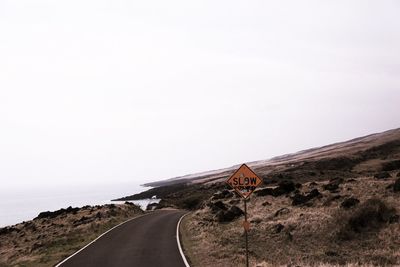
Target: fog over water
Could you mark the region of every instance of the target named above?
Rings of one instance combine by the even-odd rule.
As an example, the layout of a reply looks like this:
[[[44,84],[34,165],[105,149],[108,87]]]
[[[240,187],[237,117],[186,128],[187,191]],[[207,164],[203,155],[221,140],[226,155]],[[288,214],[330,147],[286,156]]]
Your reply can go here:
[[[78,184],[74,186],[54,187],[55,186],[33,187],[29,188],[23,187],[12,191],[8,191],[3,188],[0,189],[0,227],[14,224],[33,219],[42,211],[52,211],[70,206],[75,207],[81,207],[87,205],[99,205],[112,203],[110,200],[140,192],[146,189],[137,184],[131,183],[115,183],[117,184],[82,186]],[[135,202],[145,208],[150,201],[145,199],[144,201]]]

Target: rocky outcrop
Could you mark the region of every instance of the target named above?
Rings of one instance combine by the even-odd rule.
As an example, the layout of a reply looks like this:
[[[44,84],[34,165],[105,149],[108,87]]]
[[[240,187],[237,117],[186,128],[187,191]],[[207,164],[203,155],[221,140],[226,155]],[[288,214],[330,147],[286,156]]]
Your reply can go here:
[[[73,213],[71,214],[75,214],[81,209],[79,208],[72,208],[71,206],[66,209],[63,209],[57,210],[53,212],[48,211],[44,212],[42,212],[34,219],[50,218],[54,218],[61,215],[66,214]]]
[[[241,209],[236,206],[232,206],[227,210],[222,210],[218,212],[216,217],[218,221],[219,222],[223,223],[224,222],[230,222],[238,218],[243,215],[244,215],[244,213]]]
[[[283,195],[288,194],[296,190],[296,184],[295,184],[291,181],[281,181],[276,188],[265,188],[255,191],[255,195],[259,196],[263,196],[270,195],[276,197]]]
[[[321,196],[321,194],[317,189],[313,189],[310,193],[304,195],[299,193],[294,195],[292,198],[292,204],[293,206],[302,205],[317,197]]]
[[[343,179],[339,178],[335,178],[337,179],[331,179],[329,183],[323,186],[323,189],[331,192],[337,192],[339,190],[339,186],[342,182],[343,184]]]
[[[213,200],[223,199],[233,197],[234,195],[233,193],[228,190],[225,189],[220,192],[215,193],[212,197]]]

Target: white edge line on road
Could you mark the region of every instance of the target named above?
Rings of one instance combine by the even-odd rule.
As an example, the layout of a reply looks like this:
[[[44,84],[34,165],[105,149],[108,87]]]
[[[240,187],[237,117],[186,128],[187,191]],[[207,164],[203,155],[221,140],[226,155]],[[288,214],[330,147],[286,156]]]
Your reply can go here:
[[[82,251],[95,242],[100,238],[109,232],[118,227],[130,221],[150,214],[152,213],[148,213],[130,219],[119,224],[113,227],[102,234],[88,244],[65,259],[56,265],[55,266],[55,267],[59,267],[64,263]]]
[[[190,267],[190,266],[183,252],[183,250],[181,246],[180,237],[179,231],[181,222],[184,217],[190,213],[187,213],[183,215],[178,222],[177,226],[176,233],[177,242],[179,250],[180,253],[184,263],[186,267]]]

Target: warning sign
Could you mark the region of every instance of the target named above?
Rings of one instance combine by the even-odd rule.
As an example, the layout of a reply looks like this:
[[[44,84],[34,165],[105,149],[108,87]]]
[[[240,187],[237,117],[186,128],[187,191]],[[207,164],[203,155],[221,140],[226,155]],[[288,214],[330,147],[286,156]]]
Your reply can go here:
[[[243,164],[227,181],[227,182],[241,197],[245,198],[245,199],[249,197],[252,192],[262,183],[262,180],[245,164]]]

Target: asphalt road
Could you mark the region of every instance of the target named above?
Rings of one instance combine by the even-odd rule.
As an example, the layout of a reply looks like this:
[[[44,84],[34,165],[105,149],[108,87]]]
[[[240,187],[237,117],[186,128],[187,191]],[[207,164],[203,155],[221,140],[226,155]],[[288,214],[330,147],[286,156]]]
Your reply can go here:
[[[102,236],[96,241],[60,265],[60,267],[140,267],[185,267],[185,265],[179,251],[176,236],[176,230],[178,221],[185,213],[184,211],[170,210],[161,210],[132,220],[116,228]]]

